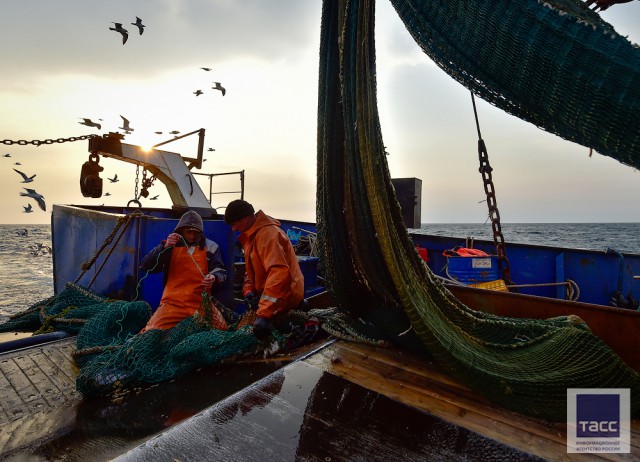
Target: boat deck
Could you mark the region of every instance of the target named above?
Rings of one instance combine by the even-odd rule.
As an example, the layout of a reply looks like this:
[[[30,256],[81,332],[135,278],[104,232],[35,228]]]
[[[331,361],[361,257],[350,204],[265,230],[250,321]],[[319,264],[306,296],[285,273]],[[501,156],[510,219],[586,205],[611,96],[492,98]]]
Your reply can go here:
[[[566,454],[566,424],[553,424],[495,407],[460,383],[447,376],[434,364],[401,351],[339,341],[295,362],[125,454],[119,460],[189,460],[193,457],[244,460],[369,460],[488,460],[636,460],[640,455],[640,423],[635,419],[632,424],[632,454]]]
[[[75,339],[65,339],[59,341],[6,353],[0,356],[0,455],[39,440],[50,439],[73,423],[75,419],[74,405],[81,400],[81,395],[75,390],[75,377],[77,372],[71,355],[75,348]]]
[[[341,342],[305,360],[325,371],[344,378],[352,382],[489,438],[495,439],[507,445],[548,460],[636,460],[640,455],[640,422],[637,418],[632,421],[631,454],[604,454],[600,455],[566,454],[566,424],[549,422],[529,417],[494,406],[459,382],[444,374],[437,364],[430,362],[425,368],[425,361],[402,351],[372,347],[367,345]]]
[[[83,398],[75,389],[75,368],[71,355],[75,347],[75,339],[65,339],[0,355],[0,456],[38,454],[48,460],[82,460],[86,444],[92,447],[94,460],[107,460],[122,455],[122,460],[185,460],[192,456],[263,461],[266,453],[278,460],[425,460],[481,460],[490,455],[493,459],[530,461],[545,460],[638,460],[640,456],[640,421],[632,421],[631,454],[566,454],[566,423],[550,423],[495,407],[444,372],[434,363],[404,351],[339,341],[324,341],[287,357],[262,360],[258,358],[223,367],[203,369],[176,380],[115,398]]]

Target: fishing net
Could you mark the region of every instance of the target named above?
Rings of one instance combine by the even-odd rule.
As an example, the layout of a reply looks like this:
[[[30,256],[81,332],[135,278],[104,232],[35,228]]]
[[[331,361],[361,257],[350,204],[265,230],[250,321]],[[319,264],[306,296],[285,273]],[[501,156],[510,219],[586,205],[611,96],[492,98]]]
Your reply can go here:
[[[640,48],[618,33],[580,0],[504,0],[487,2],[463,0],[431,1],[405,0],[390,0],[410,34],[427,55],[450,76],[480,97],[501,109],[544,130],[587,147],[635,168],[640,167]]]
[[[629,367],[607,346],[591,333],[579,318],[572,316],[543,320],[507,318],[474,311],[463,305],[438,281],[420,258],[406,230],[388,171],[377,110],[374,44],[374,0],[323,1],[321,41],[318,114],[317,209],[319,247],[327,284],[342,307],[347,307],[355,318],[370,318],[351,327],[356,331],[364,325],[394,341],[413,335],[443,367],[474,390],[506,408],[555,421],[566,420],[566,388],[631,388],[633,415],[640,412],[640,375]],[[498,35],[514,25],[497,27],[493,16],[511,16],[511,3],[525,4],[521,28],[532,39],[542,33],[540,23],[532,29],[526,22],[532,17],[567,25],[565,30],[554,35],[582,37],[587,27],[581,22],[593,20],[593,15],[588,13],[585,19],[569,14],[569,19],[559,16],[556,10],[537,2],[521,0],[517,2],[394,2],[402,16],[420,17],[415,23],[405,20],[407,26],[426,48],[435,42],[430,26],[452,35],[451,44],[439,46],[439,62],[449,64],[457,78],[485,96],[489,95],[514,112],[525,111],[526,104],[515,104],[516,99],[503,97],[497,90],[505,85],[486,74],[477,74],[484,65],[487,51],[473,49],[476,41],[500,56],[500,66],[509,68],[513,61],[501,45],[513,42]],[[629,148],[615,153],[636,156],[639,131],[637,127],[614,143],[617,149],[624,142]],[[465,27],[469,15],[479,21],[468,43],[458,36],[459,28]],[[483,65],[473,66],[463,60],[456,69],[453,62],[461,49]],[[571,118],[580,126],[586,109],[577,104]],[[586,144],[608,152],[611,135],[604,136],[605,145],[597,145],[589,139]],[[630,46],[610,32],[607,37],[622,50]],[[452,9],[450,20],[439,23],[442,11]],[[544,118],[525,112],[536,123],[542,127]],[[516,85],[537,86],[522,74],[523,81]],[[640,65],[631,73],[620,73],[633,80]],[[628,116],[622,127],[638,123]],[[557,116],[553,123],[559,126],[567,122]],[[544,98],[534,107],[547,106]],[[599,21],[595,29],[604,35]],[[428,7],[434,11],[420,16]],[[582,87],[580,96],[590,94]],[[598,127],[595,131],[600,135],[605,129]],[[621,96],[628,85],[619,89]]]
[[[142,382],[155,383],[172,379],[198,367],[217,364],[230,357],[255,349],[258,342],[251,332],[250,315],[240,320],[238,315],[208,296],[203,296],[202,304],[195,314],[181,322],[175,327],[166,331],[157,329],[138,334],[151,317],[151,307],[144,301],[125,301],[108,299],[78,285],[68,283],[61,293],[33,305],[0,325],[0,332],[21,331],[49,332],[55,330],[77,334],[77,351],[73,354],[80,369],[76,382],[77,390],[84,394],[107,394],[119,388]]]
[[[82,327],[87,319],[100,312],[109,300],[89,290],[73,284],[67,284],[64,290],[59,294],[35,303],[23,311],[13,315],[4,323],[0,325],[0,332],[7,332],[16,331],[42,333],[58,330],[76,334]]]

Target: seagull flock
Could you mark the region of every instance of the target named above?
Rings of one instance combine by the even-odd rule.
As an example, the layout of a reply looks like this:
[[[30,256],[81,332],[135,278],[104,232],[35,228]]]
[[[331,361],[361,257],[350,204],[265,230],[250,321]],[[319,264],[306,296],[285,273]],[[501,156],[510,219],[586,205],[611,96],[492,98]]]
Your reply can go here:
[[[41,210],[46,211],[45,197],[33,189],[22,187],[26,191],[18,193],[22,197],[26,197],[35,200]],[[121,22],[111,22],[115,26],[108,29],[121,34],[123,46],[127,42],[129,35],[128,30],[123,27]],[[102,130],[102,124],[94,121],[90,118],[81,117],[79,124],[99,129],[97,130]],[[19,174],[22,179],[21,183],[27,184],[33,182],[37,174],[29,175],[15,168],[12,169]],[[134,131],[128,119],[121,115],[122,122],[122,126],[117,128],[128,134]],[[136,21],[129,23],[138,28],[139,35],[143,35],[145,26],[140,18],[136,16]],[[211,89],[220,91],[223,97],[226,93],[226,89],[220,83],[214,81]],[[34,211],[31,203],[23,207],[23,213],[31,213]],[[197,97],[205,93],[202,90],[198,89],[192,93]],[[115,183],[119,181],[117,174],[112,178],[108,178],[111,183]],[[209,72],[213,69],[209,67],[201,67],[200,69]],[[168,133],[178,135],[181,131],[173,130]],[[7,158],[11,157],[11,153],[6,153],[3,157]],[[157,195],[148,200],[157,200],[159,196]],[[155,134],[162,134],[162,131],[156,131]],[[14,163],[18,166],[22,164],[19,162]],[[212,147],[207,151],[215,151]],[[101,123],[104,119],[98,119]],[[110,192],[104,195],[110,195]]]
[[[122,43],[123,45],[127,42],[129,34],[127,30],[122,27],[122,23],[116,22],[112,22],[116,27],[109,27],[109,31],[110,30],[120,33],[122,36]],[[140,18],[136,16],[136,23],[129,23],[139,28],[139,35],[143,34],[145,26]]]
[[[28,197],[35,200],[41,210],[46,211],[46,204],[43,196],[35,191],[34,189],[26,188],[22,188],[27,192],[20,192],[19,195],[21,196]],[[15,168],[12,169],[20,175],[22,179],[21,183],[32,183],[37,174],[29,175]],[[26,205],[28,206],[23,206],[23,213],[32,213],[33,209],[31,204]],[[10,157],[12,156],[8,153],[3,156],[6,157]],[[15,165],[20,165],[20,162],[16,162]]]

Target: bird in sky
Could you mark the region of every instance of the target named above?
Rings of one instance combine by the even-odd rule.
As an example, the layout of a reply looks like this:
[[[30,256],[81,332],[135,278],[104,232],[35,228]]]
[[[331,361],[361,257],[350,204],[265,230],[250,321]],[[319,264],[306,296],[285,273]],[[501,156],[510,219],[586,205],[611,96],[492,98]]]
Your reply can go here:
[[[174,130],[169,132],[171,134],[172,134],[176,135],[180,133],[180,131]]]
[[[23,213],[31,213],[33,212],[32,205],[30,204],[26,205],[28,206],[23,206],[24,210]]]
[[[23,180],[21,183],[28,183],[32,182],[34,177],[36,176],[36,174],[29,176],[22,172],[14,168],[13,170],[15,171],[22,176]]]
[[[153,133],[157,134],[161,134],[164,132],[160,131],[157,131]]]
[[[22,192],[20,192],[20,196],[31,197],[29,198],[35,199],[39,206],[43,211],[46,211],[46,205],[43,196],[35,191],[35,190],[27,188],[22,188],[27,191],[26,193]]]
[[[107,196],[111,196],[111,193],[108,192],[103,195]]]
[[[18,165],[18,166],[22,164],[19,162],[15,162],[14,165]]]
[[[204,93],[199,89],[197,90],[194,92],[193,93],[197,96],[199,96]]]
[[[215,149],[210,147],[211,148],[206,149],[209,151],[215,151]]]
[[[150,198],[149,200],[157,200],[159,196],[160,195],[156,195],[156,196]]]
[[[213,69],[211,68],[206,67],[202,67],[200,68],[206,71],[210,71]]]
[[[139,35],[142,35],[145,27],[147,27],[146,26],[142,24],[142,20],[140,18],[136,16],[136,22],[131,24],[139,28]]]
[[[117,174],[117,172],[114,176],[114,178],[108,178],[111,183],[115,183],[119,181]]]
[[[3,156],[5,157],[11,157],[11,155],[12,154],[8,153]]]
[[[123,130],[128,133],[129,133],[135,130],[134,129],[130,127],[130,123],[129,120],[124,117],[125,116],[120,115],[123,121],[123,126],[121,127],[117,127],[122,130]]]
[[[82,118],[83,120],[83,122],[77,122],[80,124],[91,127],[96,127],[99,131],[101,128],[101,124],[94,122],[91,119],[87,118]]]
[[[121,23],[114,22],[112,23],[116,26],[115,28],[111,27],[108,29],[118,32],[123,35],[122,36],[122,44],[124,45],[126,42],[128,38],[128,32],[127,30],[123,28]]]
[[[214,82],[215,86],[216,87],[212,87],[212,89],[219,90],[220,90],[223,96],[225,95],[226,91],[226,89],[225,88],[221,86],[220,82]]]

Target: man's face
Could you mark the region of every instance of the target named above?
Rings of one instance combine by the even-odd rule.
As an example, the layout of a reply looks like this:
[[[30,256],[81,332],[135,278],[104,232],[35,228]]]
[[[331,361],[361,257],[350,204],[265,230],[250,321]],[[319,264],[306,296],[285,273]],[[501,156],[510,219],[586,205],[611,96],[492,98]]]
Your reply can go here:
[[[246,216],[241,219],[231,223],[231,227],[233,231],[237,231],[241,233],[242,233],[246,231],[252,226],[255,219],[252,215],[248,215],[250,216]]]
[[[199,242],[201,238],[201,234],[202,234],[198,229],[194,228],[186,228],[186,229],[182,231],[182,234],[188,244],[195,244]]]

